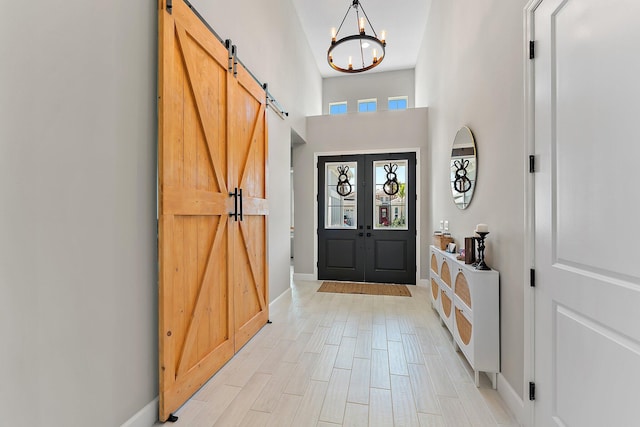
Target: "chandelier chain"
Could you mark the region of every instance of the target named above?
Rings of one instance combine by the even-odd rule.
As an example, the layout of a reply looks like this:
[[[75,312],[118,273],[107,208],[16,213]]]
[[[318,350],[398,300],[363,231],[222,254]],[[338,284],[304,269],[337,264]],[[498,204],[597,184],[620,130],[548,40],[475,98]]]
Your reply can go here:
[[[336,32],[336,38],[339,33],[347,17],[352,6],[349,6],[341,23]]]

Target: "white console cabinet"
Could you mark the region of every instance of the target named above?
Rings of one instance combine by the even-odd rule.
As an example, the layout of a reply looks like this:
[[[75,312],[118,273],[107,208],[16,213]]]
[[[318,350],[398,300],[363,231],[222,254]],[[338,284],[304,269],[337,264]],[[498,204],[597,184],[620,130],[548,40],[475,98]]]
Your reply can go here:
[[[500,370],[500,319],[499,296],[499,273],[494,270],[477,270],[472,266],[456,259],[456,254],[450,254],[431,245],[430,256],[430,283],[432,304],[451,333],[456,347],[462,351],[475,373],[475,384],[479,387],[479,372],[486,372],[491,379],[493,388],[496,388],[497,374]]]

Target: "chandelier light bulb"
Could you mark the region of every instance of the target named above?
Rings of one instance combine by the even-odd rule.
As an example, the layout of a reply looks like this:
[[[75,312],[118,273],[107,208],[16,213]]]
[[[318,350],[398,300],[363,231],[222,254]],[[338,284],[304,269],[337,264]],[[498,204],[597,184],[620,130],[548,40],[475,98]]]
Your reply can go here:
[[[360,32],[362,35],[365,31],[365,22],[364,17],[361,17],[359,21],[359,26]]]
[[[332,43],[335,43],[336,41],[337,31],[335,27],[331,28],[331,37]]]
[[[382,43],[385,43],[386,37],[386,31],[384,30],[382,30],[381,35],[381,39]]]

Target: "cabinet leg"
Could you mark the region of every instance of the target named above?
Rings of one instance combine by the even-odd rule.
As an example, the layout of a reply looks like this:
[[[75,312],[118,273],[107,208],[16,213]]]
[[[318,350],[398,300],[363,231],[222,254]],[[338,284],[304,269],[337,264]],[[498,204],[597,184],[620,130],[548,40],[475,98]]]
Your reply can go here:
[[[480,386],[479,373],[481,372],[477,370],[474,370],[475,376],[475,386],[478,387]]]
[[[497,373],[492,373],[491,379],[492,383],[492,386],[494,390],[497,389]]]

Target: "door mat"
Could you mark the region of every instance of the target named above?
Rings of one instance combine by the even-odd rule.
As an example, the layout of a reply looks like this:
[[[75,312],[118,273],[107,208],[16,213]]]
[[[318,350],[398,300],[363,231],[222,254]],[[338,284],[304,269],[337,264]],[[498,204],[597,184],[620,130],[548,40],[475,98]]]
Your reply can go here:
[[[317,292],[342,293],[355,294],[377,295],[396,296],[403,296],[410,297],[412,296],[406,285],[383,284],[373,283],[340,282],[339,282],[324,281]]]

